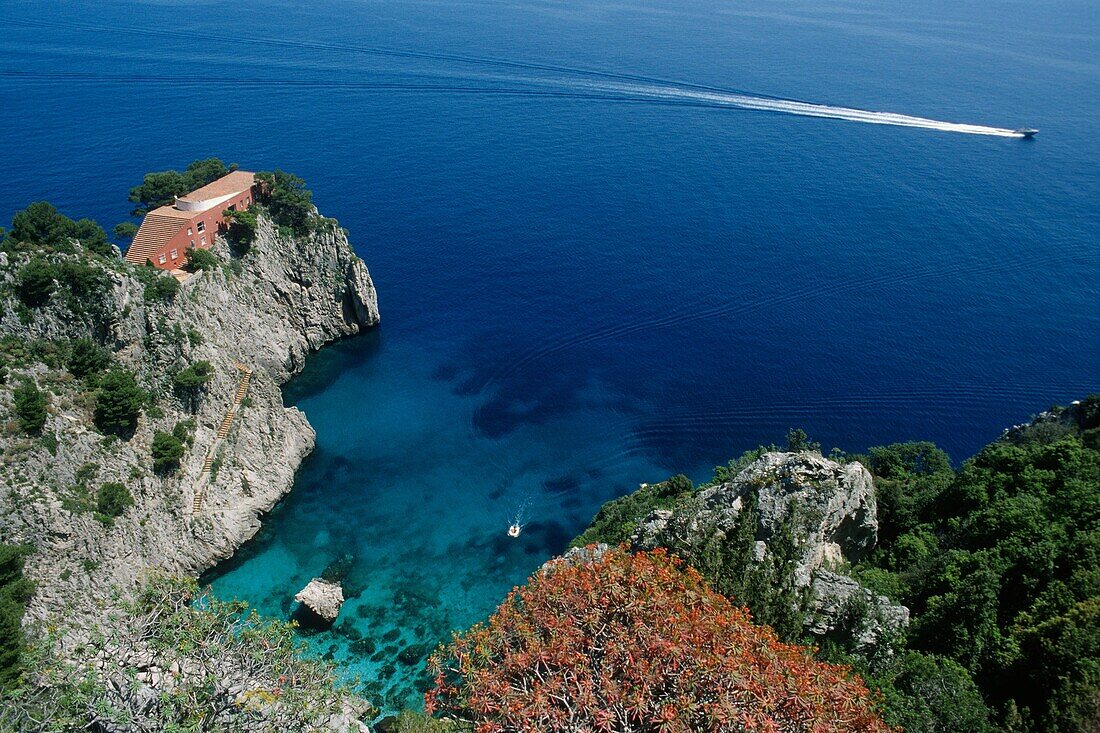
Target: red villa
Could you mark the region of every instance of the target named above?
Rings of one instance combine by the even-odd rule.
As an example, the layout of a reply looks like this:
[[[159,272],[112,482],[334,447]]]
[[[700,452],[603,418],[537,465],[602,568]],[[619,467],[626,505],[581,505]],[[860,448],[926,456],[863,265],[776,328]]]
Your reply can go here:
[[[207,249],[212,245],[215,234],[224,231],[226,226],[223,214],[226,210],[244,210],[254,201],[255,173],[237,170],[230,173],[196,190],[176,199],[174,204],[160,207],[147,213],[124,258],[133,264],[144,264],[148,261],[157,268],[172,270],[180,268],[185,262],[186,251],[190,248]]]

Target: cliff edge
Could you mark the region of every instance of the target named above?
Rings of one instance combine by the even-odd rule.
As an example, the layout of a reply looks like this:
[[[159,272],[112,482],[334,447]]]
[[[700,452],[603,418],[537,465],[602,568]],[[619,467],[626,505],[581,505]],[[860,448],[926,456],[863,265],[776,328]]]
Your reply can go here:
[[[26,620],[94,611],[115,588],[125,596],[146,568],[194,576],[226,558],[260,528],[260,517],[290,490],[297,467],[314,446],[314,432],[299,409],[284,407],[279,386],[304,367],[306,356],[329,341],[361,332],[379,323],[376,292],[367,268],[334,220],[318,218],[314,231],[300,236],[280,228],[261,213],[253,239],[243,253],[220,237],[213,244],[214,264],[174,286],[168,276],[112,258],[93,257],[75,241],[65,247],[0,253],[0,327],[7,378],[0,400],[11,415],[17,412],[15,385],[32,385],[45,397],[46,417],[40,430],[27,432],[10,422],[0,436],[0,540],[32,545],[26,573],[37,585]],[[104,374],[128,373],[145,396],[134,424],[119,431],[102,430]],[[54,275],[46,301],[27,306],[28,271],[37,266]],[[95,373],[77,375],[73,354],[79,341],[103,352],[106,363]],[[121,508],[104,505],[103,486],[121,485]]]

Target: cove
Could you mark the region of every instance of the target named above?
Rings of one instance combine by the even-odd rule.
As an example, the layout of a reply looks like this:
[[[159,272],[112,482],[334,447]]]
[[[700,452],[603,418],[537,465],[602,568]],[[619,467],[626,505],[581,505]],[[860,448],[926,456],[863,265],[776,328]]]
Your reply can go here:
[[[305,178],[323,215],[339,218],[378,286],[382,326],[372,334],[324,348],[285,389],[286,403],[301,407],[317,431],[317,449],[255,540],[209,576],[217,593],[285,618],[294,593],[335,560],[350,556],[348,584],[355,592],[333,632],[306,637],[312,649],[359,673],[387,710],[417,704],[423,651],[490,613],[505,595],[583,528],[603,500],[679,472],[703,480],[713,466],[799,426],[824,445],[853,451],[901,440],[932,440],[961,461],[1028,414],[1100,390],[1100,207],[1100,146],[1094,128],[1100,101],[1100,50],[1091,0],[1024,6],[884,3],[669,0],[652,3],[316,2],[307,7],[271,0],[250,3],[248,37],[280,39],[279,45],[235,43],[225,23],[241,9],[221,0],[196,5],[182,29],[175,3],[78,0],[65,5],[12,1],[1,14],[37,24],[6,26],[0,95],[10,106],[0,118],[0,219],[47,198],[72,217],[93,217],[109,228],[131,210],[124,193],[145,174],[214,155],[252,170],[287,169]],[[1044,131],[1032,141],[749,111],[559,96],[527,97],[451,92],[444,88],[519,84],[541,65],[543,77],[569,89],[588,82],[565,68],[592,69],[991,126],[1031,125]],[[454,55],[515,59],[528,66],[486,68],[446,59]],[[357,52],[358,47],[422,50],[425,56],[386,59]],[[506,537],[508,523],[526,501],[529,525],[516,541]],[[120,32],[134,27],[178,30],[183,36]]]
[[[627,431],[624,419],[608,407],[614,397],[593,383],[568,413],[491,438],[482,437],[472,423],[480,398],[469,394],[461,371],[432,361],[431,355],[391,341],[384,329],[328,347],[311,359],[305,371],[288,385],[285,399],[303,409],[319,433],[318,448],[300,470],[293,493],[266,518],[261,534],[207,579],[219,595],[246,598],[262,613],[287,619],[294,605],[293,594],[335,561],[348,564],[343,588],[348,599],[333,630],[304,636],[314,652],[336,661],[351,675],[360,675],[371,698],[391,710],[420,705],[426,654],[451,633],[486,617],[509,591],[545,559],[561,552],[602,501],[635,488],[638,476],[660,476],[660,469],[642,457],[609,458],[603,451],[607,436]],[[508,538],[506,530],[517,512],[523,514],[524,530],[520,538]]]

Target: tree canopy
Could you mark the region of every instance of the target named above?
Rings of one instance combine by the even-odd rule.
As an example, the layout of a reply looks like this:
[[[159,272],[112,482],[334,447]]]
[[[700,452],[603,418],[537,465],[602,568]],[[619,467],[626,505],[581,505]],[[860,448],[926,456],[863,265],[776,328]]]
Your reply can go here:
[[[8,235],[10,240],[20,244],[41,247],[64,248],[70,240],[77,240],[86,249],[102,256],[110,256],[114,253],[107,239],[107,235],[97,223],[89,219],[73,220],[62,214],[50,203],[43,201],[31,203],[26,209],[15,214],[12,221],[12,227]]]
[[[13,395],[16,415],[21,429],[26,433],[36,435],[41,433],[47,418],[47,401],[45,393],[39,389],[32,381],[27,380],[15,389]]]
[[[78,378],[83,378],[105,370],[110,364],[110,354],[103,348],[89,339],[78,339],[73,342],[71,348],[67,365],[71,373]]]
[[[138,415],[146,400],[146,394],[137,384],[132,373],[119,369],[115,369],[106,373],[100,380],[94,413],[94,420],[97,427],[106,434],[129,437],[136,427]]]
[[[131,213],[135,216],[141,216],[156,208],[173,203],[176,196],[182,196],[227,174],[230,170],[219,158],[209,158],[194,161],[182,172],[174,170],[146,173],[141,184],[130,189],[129,200],[137,205]]]
[[[186,263],[189,268],[195,271],[204,271],[217,269],[219,261],[216,255],[208,249],[197,248],[191,247],[186,250]]]
[[[13,687],[20,677],[25,646],[21,623],[24,612],[33,590],[33,584],[23,576],[24,557],[28,554],[29,548],[23,546],[0,544],[0,691]]]
[[[426,695],[426,709],[468,719],[483,733],[523,730],[662,731],[670,733],[709,730],[777,730],[822,733],[890,730],[876,715],[867,688],[842,668],[815,661],[808,650],[779,642],[770,629],[752,623],[747,612],[708,588],[700,575],[660,550],[633,555],[619,548],[600,553],[590,546],[583,555],[555,562],[532,576],[525,587],[514,590],[488,621],[459,636],[430,661],[436,684]]]
[[[260,172],[256,177],[260,187],[260,201],[268,210],[272,218],[279,227],[284,228],[298,235],[306,235],[316,228],[316,217],[312,200],[312,193],[306,188],[303,180],[295,175],[279,170],[272,172]]]
[[[990,444],[955,471],[947,455],[927,441],[872,447],[866,456],[856,456],[874,473],[879,525],[878,547],[848,572],[867,587],[909,607],[912,619],[907,633],[879,648],[860,652],[841,639],[810,639],[802,628],[799,600],[789,594],[782,564],[786,543],[769,543],[771,564],[751,562],[753,505],[748,503],[735,530],[700,547],[669,547],[697,568],[714,589],[749,607],[755,619],[772,624],[783,640],[818,643],[821,658],[853,665],[882,697],[881,713],[888,724],[904,726],[907,731],[990,730],[992,726],[1023,733],[1095,729],[1100,723],[1100,396],[1094,395],[1072,408]],[[671,508],[684,499],[658,484],[605,504],[578,542],[622,541],[652,508]],[[730,479],[758,450],[715,470],[715,481]]]

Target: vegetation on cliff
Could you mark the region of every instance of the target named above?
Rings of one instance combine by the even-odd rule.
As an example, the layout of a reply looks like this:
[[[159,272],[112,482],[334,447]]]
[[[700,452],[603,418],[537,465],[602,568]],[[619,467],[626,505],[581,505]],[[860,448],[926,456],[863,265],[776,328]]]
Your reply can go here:
[[[176,197],[182,196],[219,178],[238,167],[234,164],[227,167],[218,157],[193,161],[184,171],[169,170],[145,174],[142,183],[132,188],[128,199],[136,205],[132,212],[133,216],[141,216],[156,208],[173,203]]]
[[[24,667],[25,642],[21,627],[21,623],[27,603],[33,590],[33,584],[23,576],[23,559],[30,548],[0,543],[0,694],[4,690],[14,688],[18,683]]]
[[[807,637],[801,621],[807,607],[791,596],[781,543],[770,564],[749,562],[755,538],[751,504],[742,511],[736,530],[699,546],[673,546],[715,588],[776,629],[784,640],[819,644],[822,659],[852,664],[882,696],[880,708],[886,721],[910,731],[989,730],[1040,732],[1091,730],[1100,722],[1100,471],[1100,396],[1092,396],[1080,405],[1018,430],[989,445],[955,472],[947,455],[927,441],[871,448],[866,455],[837,457],[861,460],[874,474],[879,516],[879,546],[847,572],[869,588],[909,607],[913,619],[907,631],[871,650],[856,650],[851,632],[869,608],[851,607],[848,625],[824,638]],[[605,505],[576,543],[623,541],[652,509],[679,507],[690,495],[680,481],[647,487]],[[715,482],[726,481],[765,450],[759,449],[715,470]]]
[[[0,729],[51,732],[82,730],[212,731],[307,731],[346,714],[347,692],[337,684],[333,667],[324,661],[305,659],[292,626],[246,612],[245,604],[224,602],[199,592],[194,581],[152,575],[134,599],[112,614],[111,622],[86,631],[87,641],[77,642],[47,633],[29,652],[37,684],[6,692],[0,699]]]
[[[432,658],[436,686],[426,694],[427,708],[469,720],[483,733],[523,730],[663,731],[735,730],[838,731],[888,731],[876,714],[866,687],[843,668],[815,661],[806,649],[781,643],[769,628],[752,624],[747,613],[710,589],[701,576],[661,550],[633,555],[619,548],[598,552],[592,547],[549,564],[508,597],[489,621],[474,627]]]
[[[312,435],[303,419],[285,409],[271,381],[279,382],[317,345],[377,322],[370,276],[344,238],[329,227],[307,247],[290,246],[263,205],[239,218],[259,233],[246,251],[217,247],[219,256],[185,286],[154,268],[126,263],[97,226],[68,218],[44,202],[17,214],[10,231],[0,233],[0,405],[8,414],[0,434],[0,539],[30,543],[17,552],[0,546],[0,685],[11,684],[0,729],[299,730],[321,726],[335,701],[351,703],[327,676],[296,665],[297,650],[287,627],[258,621],[193,592],[160,588],[161,603],[130,606],[138,573],[146,566],[194,567],[221,557],[253,529],[256,513],[268,509],[289,487],[293,468],[308,449]],[[194,480],[240,384],[231,361],[254,363],[247,416],[238,416],[204,477],[220,511],[195,516],[202,505]],[[283,666],[290,681],[253,688],[263,669],[246,667],[232,680],[234,653]],[[291,271],[307,275],[320,287],[278,301],[266,287]],[[125,646],[140,626],[140,648],[116,670],[99,664]],[[143,205],[156,205],[157,184],[134,194]],[[39,589],[32,595],[21,577],[23,557]],[[309,201],[299,179],[282,176],[281,183]],[[145,650],[168,659],[153,677]],[[212,698],[221,683],[240,686],[231,697]],[[217,177],[216,165],[188,169],[200,178]],[[197,615],[183,612],[183,596],[196,604]],[[35,644],[26,654],[22,623]],[[203,298],[216,299],[217,309],[204,308]],[[325,221],[310,207],[309,223]],[[28,600],[34,621],[22,620]]]

